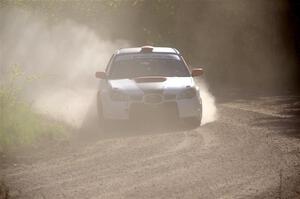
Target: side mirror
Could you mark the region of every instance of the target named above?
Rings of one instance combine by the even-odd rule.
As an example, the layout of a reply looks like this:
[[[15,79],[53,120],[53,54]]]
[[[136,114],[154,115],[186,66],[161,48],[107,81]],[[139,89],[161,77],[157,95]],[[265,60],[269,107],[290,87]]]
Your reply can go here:
[[[192,74],[190,74],[194,77],[203,75],[204,72],[202,68],[196,68],[192,69]]]
[[[96,72],[95,75],[96,78],[102,79],[106,79],[107,77],[106,73],[104,72]]]

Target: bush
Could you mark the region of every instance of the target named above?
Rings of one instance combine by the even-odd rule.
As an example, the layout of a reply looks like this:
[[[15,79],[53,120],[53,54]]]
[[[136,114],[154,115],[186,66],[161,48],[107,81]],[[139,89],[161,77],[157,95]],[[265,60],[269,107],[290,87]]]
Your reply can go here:
[[[6,151],[10,149],[25,145],[30,145],[39,138],[44,136],[53,138],[54,137],[62,135],[64,131],[64,126],[61,124],[46,117],[36,113],[28,102],[22,98],[22,94],[25,85],[27,85],[36,79],[34,76],[29,77],[22,72],[18,66],[13,66],[10,70],[8,74],[1,77],[2,81],[0,83],[0,152]]]

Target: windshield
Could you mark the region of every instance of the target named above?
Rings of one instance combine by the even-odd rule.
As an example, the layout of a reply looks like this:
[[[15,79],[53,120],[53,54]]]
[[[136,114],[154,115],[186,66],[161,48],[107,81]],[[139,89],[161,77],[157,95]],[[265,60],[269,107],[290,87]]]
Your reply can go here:
[[[116,56],[110,68],[109,73],[109,79],[123,79],[140,77],[145,76],[154,76],[177,77],[186,77],[190,76],[189,72],[183,61],[182,61],[178,55],[172,54],[156,54],[151,53],[147,54],[130,54],[120,55]]]

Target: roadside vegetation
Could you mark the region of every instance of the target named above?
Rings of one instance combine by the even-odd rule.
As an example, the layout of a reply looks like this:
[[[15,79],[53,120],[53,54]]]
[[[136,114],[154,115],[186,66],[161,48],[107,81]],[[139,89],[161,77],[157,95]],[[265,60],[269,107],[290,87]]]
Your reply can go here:
[[[23,93],[26,86],[34,83],[37,79],[37,77],[27,75],[21,70],[19,66],[12,66],[6,74],[1,74],[0,87],[0,153],[4,153],[17,148],[34,144],[39,139],[47,138],[56,139],[64,136],[65,132],[65,128],[63,124],[57,121],[54,121],[46,117],[35,112],[31,104],[24,98]]]

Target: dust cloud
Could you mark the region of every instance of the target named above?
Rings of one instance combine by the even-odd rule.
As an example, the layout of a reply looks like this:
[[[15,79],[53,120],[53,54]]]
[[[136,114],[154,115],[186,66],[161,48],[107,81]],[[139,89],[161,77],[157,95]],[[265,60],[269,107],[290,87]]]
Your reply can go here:
[[[202,99],[202,105],[203,107],[202,114],[203,112],[201,124],[203,125],[207,123],[213,122],[213,121],[217,120],[217,109],[214,96],[209,92],[208,86],[206,82],[202,79],[201,79],[197,81],[197,84],[200,89],[200,95]]]
[[[87,111],[95,96],[97,85],[97,81],[94,76],[95,71],[104,69],[110,57],[114,50],[123,46],[127,45],[125,41],[111,41],[103,40],[90,29],[83,25],[70,20],[66,20],[56,24],[49,24],[40,16],[23,10],[15,9],[1,10],[0,19],[1,28],[0,32],[1,38],[0,58],[1,70],[4,74],[7,71],[9,66],[17,64],[25,73],[37,75],[37,79],[26,87],[25,95],[31,102],[34,108],[40,113],[48,115],[55,119],[64,121],[75,127],[80,127],[86,115]]]
[[[129,46],[128,42],[121,40],[112,41],[103,39],[91,29],[86,26],[71,20],[65,20],[58,23],[52,24],[45,19],[42,14],[33,13],[25,10],[15,9],[2,9],[0,13],[0,22],[1,26],[0,33],[0,61],[1,71],[3,74],[7,72],[9,67],[16,64],[27,74],[36,75],[37,79],[25,86],[25,90],[24,94],[31,103],[34,109],[39,113],[45,114],[57,120],[65,122],[74,127],[80,127],[85,119],[89,117],[91,107],[95,107],[95,98],[98,80],[94,77],[94,72],[104,69],[112,53],[117,49],[122,47]],[[216,120],[216,108],[213,96],[209,93],[205,83],[201,81],[200,85],[203,102],[203,124]]]

